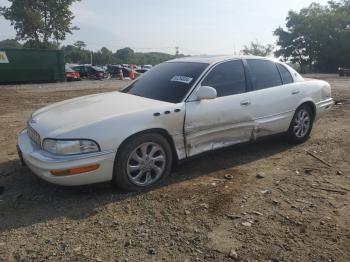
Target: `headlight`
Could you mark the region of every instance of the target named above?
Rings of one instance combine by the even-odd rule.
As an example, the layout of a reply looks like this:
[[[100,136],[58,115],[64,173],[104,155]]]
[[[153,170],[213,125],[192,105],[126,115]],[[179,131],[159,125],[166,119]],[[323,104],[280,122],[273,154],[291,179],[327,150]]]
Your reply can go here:
[[[43,148],[44,150],[53,154],[60,155],[69,155],[82,154],[98,152],[100,151],[100,149],[97,143],[91,140],[63,140],[45,139],[43,142]]]

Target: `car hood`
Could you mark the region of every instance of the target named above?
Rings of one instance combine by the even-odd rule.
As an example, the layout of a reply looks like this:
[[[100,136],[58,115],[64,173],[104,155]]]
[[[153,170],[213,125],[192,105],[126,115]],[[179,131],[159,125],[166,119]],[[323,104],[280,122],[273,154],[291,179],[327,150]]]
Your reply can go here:
[[[33,113],[30,123],[31,127],[44,136],[53,138],[65,132],[107,119],[123,115],[130,114],[142,111],[166,107],[173,104],[165,102],[150,99],[128,94],[119,92],[111,92],[109,93],[96,94],[68,100],[50,105],[41,109]]]

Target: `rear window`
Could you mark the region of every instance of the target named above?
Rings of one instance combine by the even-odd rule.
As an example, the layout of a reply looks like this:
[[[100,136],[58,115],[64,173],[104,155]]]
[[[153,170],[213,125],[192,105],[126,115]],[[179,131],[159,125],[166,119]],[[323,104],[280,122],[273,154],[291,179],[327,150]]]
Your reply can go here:
[[[282,85],[281,77],[276,65],[272,62],[268,60],[251,59],[247,59],[247,61],[251,75],[254,90],[258,90],[272,87]]]
[[[208,65],[209,64],[203,63],[173,62],[166,62],[154,67],[137,80],[122,92],[152,99],[173,103],[178,103],[182,101],[193,85]]]
[[[100,72],[104,72],[104,69],[101,68],[96,66],[92,66],[93,69]]]
[[[291,74],[287,68],[281,64],[278,64],[277,62],[277,66],[280,72],[282,78],[283,84],[289,84],[294,82],[293,78]]]

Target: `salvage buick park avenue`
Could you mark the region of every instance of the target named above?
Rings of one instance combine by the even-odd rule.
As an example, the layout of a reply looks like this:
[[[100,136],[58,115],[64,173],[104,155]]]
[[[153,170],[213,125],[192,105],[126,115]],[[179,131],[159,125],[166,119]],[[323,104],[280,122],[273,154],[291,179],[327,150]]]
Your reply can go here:
[[[154,186],[169,175],[174,161],[184,159],[208,151],[248,141],[271,134],[284,133],[289,140],[295,143],[303,143],[309,136],[314,123],[318,118],[331,109],[333,102],[330,85],[324,81],[314,80],[305,81],[298,73],[288,66],[280,62],[258,57],[206,57],[182,58],[163,63],[155,67],[120,92],[115,92],[91,95],[73,99],[50,105],[33,113],[27,124],[27,128],[20,133],[18,139],[18,151],[21,159],[35,174],[52,183],[71,186],[110,181],[123,189],[132,191],[145,189]]]

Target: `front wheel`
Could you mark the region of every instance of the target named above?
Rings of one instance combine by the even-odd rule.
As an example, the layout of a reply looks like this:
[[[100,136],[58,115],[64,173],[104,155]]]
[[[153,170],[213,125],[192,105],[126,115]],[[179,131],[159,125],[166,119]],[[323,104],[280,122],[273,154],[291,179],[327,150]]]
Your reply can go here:
[[[293,118],[288,131],[288,136],[290,141],[294,143],[303,143],[309,138],[313,125],[314,116],[311,108],[307,105],[301,105],[296,111]]]
[[[148,134],[143,134],[132,138],[125,143],[124,144],[119,151],[115,161],[115,165],[113,177],[113,183],[122,189],[129,191],[138,191],[147,189],[152,187],[159,183],[169,175],[171,170],[173,160],[171,147],[166,139],[162,135],[150,133]]]

